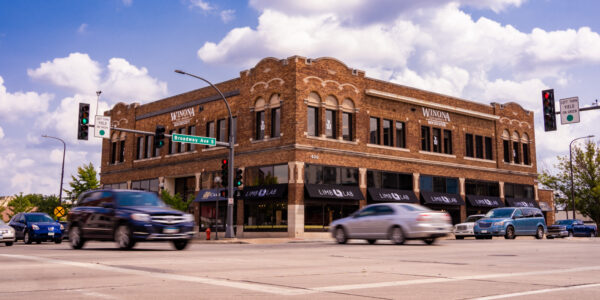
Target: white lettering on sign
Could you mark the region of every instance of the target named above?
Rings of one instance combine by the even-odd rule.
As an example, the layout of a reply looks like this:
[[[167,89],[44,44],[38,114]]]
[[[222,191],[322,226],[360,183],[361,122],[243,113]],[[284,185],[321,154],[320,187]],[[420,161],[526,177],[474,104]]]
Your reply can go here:
[[[447,125],[446,122],[451,122],[450,116],[448,112],[441,111],[429,108],[423,107],[422,106],[422,110],[423,116],[427,118],[428,122],[428,124],[436,126],[440,126],[444,127]]]
[[[195,116],[194,108],[192,107],[170,113],[172,122],[173,122],[175,126],[179,126],[187,124],[190,122],[191,118]]]

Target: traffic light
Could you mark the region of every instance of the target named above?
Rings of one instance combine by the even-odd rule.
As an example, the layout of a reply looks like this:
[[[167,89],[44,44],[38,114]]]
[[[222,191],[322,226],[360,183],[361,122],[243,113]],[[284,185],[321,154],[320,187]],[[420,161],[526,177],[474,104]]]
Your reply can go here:
[[[159,148],[163,147],[165,143],[164,141],[165,135],[165,127],[161,125],[157,125],[155,130],[154,141],[154,147],[158,149]]]
[[[228,192],[225,188],[225,190],[221,190],[220,193],[220,197],[225,198],[227,198],[228,194]]]
[[[236,168],[236,173],[235,177],[234,186],[237,187],[241,186],[243,183],[243,177],[242,179],[243,174],[243,170],[239,168],[237,170]]]
[[[222,167],[221,174],[221,183],[223,187],[227,187],[228,185],[228,160],[226,159],[222,159],[222,164],[221,169]]]
[[[78,140],[88,140],[88,133],[90,118],[89,112],[90,110],[90,105],[86,103],[79,103],[78,127],[78,132],[77,136]]]
[[[557,127],[556,126],[556,118],[555,109],[554,92],[552,88],[548,90],[543,90],[542,93],[544,121],[544,125],[545,131],[556,131]]]

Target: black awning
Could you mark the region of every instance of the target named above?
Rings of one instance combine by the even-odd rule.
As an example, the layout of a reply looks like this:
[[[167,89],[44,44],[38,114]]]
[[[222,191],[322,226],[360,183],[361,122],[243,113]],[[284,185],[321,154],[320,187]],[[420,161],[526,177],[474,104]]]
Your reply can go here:
[[[197,202],[203,202],[218,201],[227,200],[227,198],[223,197],[221,197],[221,192],[227,190],[224,188],[219,188],[215,189],[207,189],[199,191],[194,201]]]
[[[406,190],[388,189],[372,188],[367,189],[369,197],[372,201],[383,202],[394,202],[413,203],[417,203],[419,202],[413,191]]]
[[[246,200],[265,200],[280,199],[285,197],[287,192],[288,184],[277,184],[273,185],[266,185],[260,186],[244,187],[241,193],[241,199]]]
[[[424,200],[424,204],[446,205],[459,206],[465,204],[461,196],[457,194],[453,194],[433,192],[428,192],[422,191],[421,194]]]
[[[307,191],[309,198],[322,199],[329,199],[352,200],[360,200],[364,199],[364,196],[360,190],[360,188],[356,186],[330,185],[308,184],[304,184]]]
[[[506,198],[506,200],[507,206],[514,207],[530,207],[539,208],[539,206],[535,200],[534,199],[514,198]]]
[[[504,204],[499,197],[487,196],[470,195],[466,195],[466,197],[472,207],[493,208],[500,207],[504,207],[505,205]]]
[[[541,210],[544,211],[552,211],[552,209],[551,207],[548,203],[540,201],[538,204],[539,204]]]

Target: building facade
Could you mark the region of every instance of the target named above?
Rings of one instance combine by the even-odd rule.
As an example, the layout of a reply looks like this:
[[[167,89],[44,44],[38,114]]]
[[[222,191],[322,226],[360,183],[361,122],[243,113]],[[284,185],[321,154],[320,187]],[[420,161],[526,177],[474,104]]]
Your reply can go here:
[[[216,85],[229,101],[234,119],[230,125],[225,105],[211,86],[142,105],[119,103],[105,114],[111,116],[114,126],[152,132],[158,124],[165,126],[167,132],[213,137],[219,141],[228,142],[228,128],[232,125],[235,132],[235,167],[243,170],[243,185],[236,194],[234,218],[236,236],[283,236],[298,237],[326,231],[331,220],[346,216],[370,202],[393,201],[420,203],[449,213],[454,223],[462,222],[469,214],[482,213],[499,206],[533,206],[552,211],[538,196],[536,156],[533,113],[514,103],[486,105],[366,77],[364,71],[353,69],[333,58],[310,59],[295,56],[285,59],[264,58],[254,68],[240,72],[240,77]],[[193,210],[201,229],[222,225],[225,221],[226,203],[220,195],[221,160],[229,155],[227,147],[195,145],[169,142],[160,149],[155,148],[151,136],[114,131],[111,139],[103,141],[101,182],[105,187],[139,189],[159,192],[162,188],[194,200]]]

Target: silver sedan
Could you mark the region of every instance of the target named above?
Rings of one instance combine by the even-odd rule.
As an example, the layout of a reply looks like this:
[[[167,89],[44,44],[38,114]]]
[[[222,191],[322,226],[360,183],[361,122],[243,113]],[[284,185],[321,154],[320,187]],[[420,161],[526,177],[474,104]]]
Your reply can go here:
[[[6,246],[12,246],[15,240],[15,230],[11,227],[7,225],[0,219],[0,243],[5,243]]]
[[[383,203],[369,205],[356,212],[350,216],[345,218],[336,220],[331,223],[329,229],[332,235],[338,243],[342,244],[346,243],[348,239],[366,239],[371,245],[378,240],[390,240],[396,244],[403,244],[406,240],[413,239],[420,239],[429,244],[433,244],[437,238],[448,235],[452,230],[451,217],[446,213],[437,211],[433,211],[420,205],[403,203]]]

